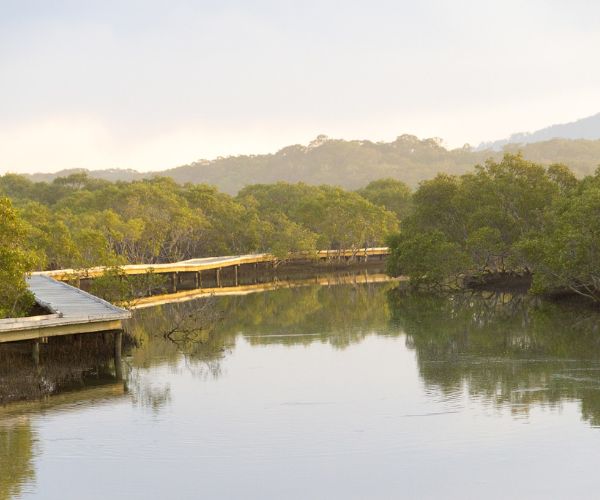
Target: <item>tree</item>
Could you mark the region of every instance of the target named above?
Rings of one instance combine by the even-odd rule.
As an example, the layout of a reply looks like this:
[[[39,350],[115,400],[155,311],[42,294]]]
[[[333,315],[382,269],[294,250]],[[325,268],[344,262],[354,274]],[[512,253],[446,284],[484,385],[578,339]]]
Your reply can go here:
[[[548,229],[543,233],[534,235],[520,242],[519,249],[523,257],[534,272],[533,291],[541,293],[569,291],[600,302],[600,222],[600,183],[590,183],[578,193],[557,203],[548,216]]]
[[[414,194],[412,212],[403,222],[401,237],[392,240],[393,250],[391,268],[408,269],[416,281],[428,280],[436,282],[449,280],[451,271],[456,275],[483,277],[491,273],[504,273],[521,274],[528,269],[518,246],[522,240],[545,232],[547,224],[547,209],[574,187],[569,171],[558,165],[549,169],[525,160],[519,155],[506,154],[500,162],[489,160],[484,165],[476,166],[474,172],[457,177],[440,174],[433,179],[422,183]],[[424,261],[432,268],[431,272],[425,272]]]
[[[444,288],[457,286],[456,277],[469,266],[469,258],[459,245],[448,240],[446,236],[440,231],[434,230],[427,232],[405,234],[401,233],[387,240],[391,250],[391,254],[388,261],[388,273],[394,276],[404,275],[409,277],[413,286],[424,286],[428,288]]]
[[[387,178],[370,182],[366,187],[357,191],[360,195],[371,202],[376,205],[383,206],[387,211],[394,212],[400,222],[409,214],[411,207],[411,190],[405,183],[391,178]]]
[[[33,297],[27,288],[25,279],[26,275],[35,266],[36,258],[34,253],[25,249],[26,236],[26,227],[13,208],[11,202],[6,198],[0,198],[0,318],[15,316],[26,314],[33,304]]]

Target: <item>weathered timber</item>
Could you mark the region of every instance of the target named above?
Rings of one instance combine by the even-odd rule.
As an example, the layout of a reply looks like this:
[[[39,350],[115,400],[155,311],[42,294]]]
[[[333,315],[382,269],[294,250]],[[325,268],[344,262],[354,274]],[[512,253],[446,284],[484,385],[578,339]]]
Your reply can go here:
[[[136,264],[120,266],[121,271],[128,275],[136,275],[149,273],[166,274],[197,272],[205,270],[216,270],[248,264],[259,264],[264,263],[273,265],[282,260],[270,254],[264,253],[233,256],[198,258],[173,263],[157,264]],[[287,261],[327,260],[346,259],[371,256],[383,257],[389,254],[389,248],[385,247],[345,250],[325,250],[314,253],[299,253],[288,255]],[[85,269],[67,269],[48,271],[33,274],[49,276],[55,279],[66,281],[79,278],[93,278],[103,275],[107,268],[102,266]],[[177,287],[172,281],[171,286]]]
[[[38,304],[48,310],[51,314],[26,318],[11,318],[0,321],[0,343],[5,342],[40,339],[53,336],[105,331],[122,329],[122,320],[132,317],[130,312],[109,303],[84,291],[46,276],[38,274],[28,278],[28,285]]]

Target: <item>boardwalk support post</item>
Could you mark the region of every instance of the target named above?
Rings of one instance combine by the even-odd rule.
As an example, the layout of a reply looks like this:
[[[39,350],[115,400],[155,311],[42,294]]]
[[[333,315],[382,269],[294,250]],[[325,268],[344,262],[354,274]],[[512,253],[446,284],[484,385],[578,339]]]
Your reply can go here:
[[[36,366],[38,366],[40,362],[40,343],[37,339],[33,341],[32,350],[32,358],[35,365]]]
[[[122,359],[122,342],[123,334],[122,330],[116,330],[114,336],[114,356],[115,372],[115,376],[117,380],[123,380]]]

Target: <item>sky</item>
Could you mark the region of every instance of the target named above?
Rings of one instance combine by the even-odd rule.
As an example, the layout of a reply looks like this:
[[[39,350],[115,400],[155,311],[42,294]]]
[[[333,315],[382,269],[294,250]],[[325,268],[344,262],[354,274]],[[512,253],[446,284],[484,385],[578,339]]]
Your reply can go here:
[[[556,123],[570,121],[600,112],[600,66],[596,62],[600,39],[600,2],[581,0],[468,0],[371,1],[135,0],[0,0],[0,172],[50,172],[66,168],[132,168],[142,171],[163,169],[220,156],[274,152],[289,144],[306,144],[321,133],[335,138],[389,141],[406,132],[423,138],[441,137],[449,148],[503,138],[515,132],[535,130]]]

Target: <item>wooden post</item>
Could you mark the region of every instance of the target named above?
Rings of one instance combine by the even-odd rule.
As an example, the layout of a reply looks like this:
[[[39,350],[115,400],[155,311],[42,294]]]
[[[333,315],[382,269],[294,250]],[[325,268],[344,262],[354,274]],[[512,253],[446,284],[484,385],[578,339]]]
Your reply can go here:
[[[40,361],[40,344],[39,340],[35,340],[33,341],[32,352],[32,358],[35,365],[36,366],[38,366]]]
[[[178,273],[176,272],[172,274],[172,278],[171,280],[172,282],[171,293],[176,293],[177,291],[177,287]]]
[[[218,268],[216,271],[216,281],[217,287],[221,288],[221,278],[220,274],[221,268]]]
[[[200,271],[199,271],[195,273],[195,288],[198,289],[199,289],[201,285],[200,284]]]
[[[114,356],[115,372],[115,376],[117,380],[123,380],[122,359],[122,339],[123,335],[122,330],[116,330],[114,336]]]
[[[237,288],[238,284],[238,271],[239,265],[235,265],[234,267],[235,281],[235,285]]]

